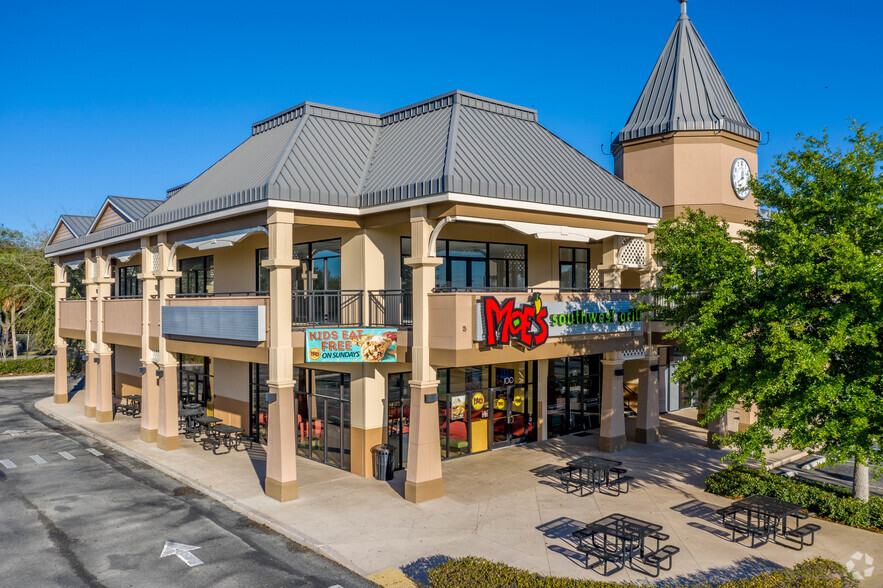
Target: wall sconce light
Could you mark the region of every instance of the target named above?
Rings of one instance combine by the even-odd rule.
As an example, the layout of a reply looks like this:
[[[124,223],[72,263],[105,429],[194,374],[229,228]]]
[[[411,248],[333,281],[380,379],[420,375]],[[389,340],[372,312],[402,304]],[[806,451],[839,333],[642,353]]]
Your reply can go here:
[[[277,399],[277,394],[273,393],[267,393],[265,394],[266,402],[269,404],[275,402]]]
[[[139,375],[143,375],[145,374],[147,370],[146,367],[142,366],[143,367],[139,367]]]
[[[620,377],[625,375],[624,369],[619,368],[621,369],[618,369],[614,370],[614,376],[618,376]]]
[[[427,403],[436,403],[438,400],[438,396],[437,392],[432,394],[425,394],[424,397],[424,401]]]
[[[93,362],[97,364],[100,363],[100,358],[101,357],[97,356],[93,358]]]
[[[156,377],[158,378],[162,378],[164,374],[164,371],[160,369],[157,369],[156,372]]]
[[[658,372],[659,370],[659,366],[657,365],[651,365],[650,367],[650,371],[653,372]]]

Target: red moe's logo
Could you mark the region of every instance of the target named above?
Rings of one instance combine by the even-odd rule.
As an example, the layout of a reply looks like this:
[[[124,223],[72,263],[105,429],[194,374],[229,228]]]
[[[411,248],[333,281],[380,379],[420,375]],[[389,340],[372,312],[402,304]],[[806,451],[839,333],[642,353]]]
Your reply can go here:
[[[549,327],[546,321],[548,314],[537,292],[527,303],[523,303],[516,307],[514,298],[504,299],[502,303],[493,297],[483,297],[481,301],[482,314],[485,328],[485,344],[490,347],[499,347],[512,343],[519,343],[529,348],[534,348],[546,342],[549,332]]]

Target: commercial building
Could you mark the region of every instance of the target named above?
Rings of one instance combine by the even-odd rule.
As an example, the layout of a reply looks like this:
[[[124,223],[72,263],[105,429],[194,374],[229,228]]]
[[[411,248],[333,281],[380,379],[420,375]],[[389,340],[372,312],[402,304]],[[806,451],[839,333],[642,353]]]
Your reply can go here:
[[[180,447],[178,404],[195,401],[226,423],[242,428],[267,448],[266,494],[284,502],[297,497],[297,456],[370,477],[372,447],[384,441],[397,447],[396,466],[406,470],[406,499],[417,502],[443,496],[442,460],[597,428],[602,451],[616,452],[626,446],[625,411],[637,413],[636,442],[657,442],[658,412],[678,408],[682,399],[668,378],[677,350],[662,338],[665,328],[633,311],[635,293],[653,280],[652,228],[685,205],[702,207],[737,224],[757,214],[741,184],[743,169],[756,170],[757,130],[751,127],[689,19],[682,1],[682,14],[630,118],[613,144],[617,175],[609,173],[541,125],[536,111],[457,90],[380,115],[306,102],[253,124],[248,139],[189,183],[169,190],[164,200],[108,197],[94,218],[61,216],[45,250],[55,263],[57,365],[54,400],[67,402],[66,340],[83,340],[86,354],[85,412],[102,423],[113,419],[115,397],[141,394],[141,440],[170,451]]]

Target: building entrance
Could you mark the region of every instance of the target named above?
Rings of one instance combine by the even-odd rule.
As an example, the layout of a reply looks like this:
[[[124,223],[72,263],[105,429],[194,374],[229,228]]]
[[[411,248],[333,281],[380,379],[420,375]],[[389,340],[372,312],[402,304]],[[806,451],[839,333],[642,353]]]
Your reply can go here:
[[[553,437],[600,427],[601,355],[586,356],[556,359],[552,361],[548,386],[548,406],[547,410],[548,436]]]
[[[295,410],[297,417],[297,427],[296,436],[299,455],[346,470],[350,470],[350,374],[295,368]]]

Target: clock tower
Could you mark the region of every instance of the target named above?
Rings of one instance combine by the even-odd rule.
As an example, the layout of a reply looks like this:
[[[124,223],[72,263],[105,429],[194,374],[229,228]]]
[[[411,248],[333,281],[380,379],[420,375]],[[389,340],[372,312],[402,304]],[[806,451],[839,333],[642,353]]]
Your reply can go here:
[[[685,207],[700,208],[729,222],[734,233],[745,221],[757,217],[757,207],[745,180],[757,172],[757,150],[760,134],[749,122],[687,14],[687,0],[680,0],[681,14],[628,120],[612,144],[616,175],[663,207],[663,219],[678,216]]]

